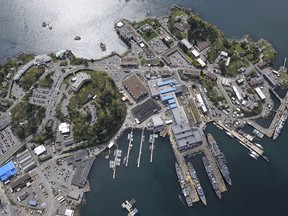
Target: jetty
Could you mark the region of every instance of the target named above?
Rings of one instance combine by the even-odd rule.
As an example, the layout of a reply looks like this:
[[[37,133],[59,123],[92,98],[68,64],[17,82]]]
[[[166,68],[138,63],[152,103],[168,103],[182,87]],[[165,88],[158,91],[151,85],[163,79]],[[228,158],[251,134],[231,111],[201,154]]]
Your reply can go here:
[[[126,200],[126,201],[121,204],[123,205],[121,205],[123,209],[125,208],[128,212],[127,216],[128,215],[129,216],[133,216],[137,214],[138,212],[137,208],[134,208],[133,210],[133,205],[137,202],[135,201],[137,200],[133,199],[129,201]]]
[[[153,159],[153,153],[155,146],[155,138],[156,138],[154,133],[153,131],[153,135],[152,133],[149,138],[149,142],[151,143],[150,148],[151,153],[150,154],[150,163],[152,163]]]
[[[128,147],[127,154],[126,158],[125,165],[127,168],[129,160],[130,152],[133,146],[132,144],[133,138],[133,127],[131,128],[131,132],[132,133],[128,134]]]
[[[137,160],[137,166],[139,169],[141,161],[142,149],[143,144],[145,139],[144,132],[144,128],[142,128],[141,140],[140,143],[139,154]]]
[[[186,182],[188,187],[187,188],[189,191],[189,195],[192,201],[192,203],[198,202],[200,199],[197,192],[195,183],[191,177],[183,154],[180,153],[177,148],[177,144],[172,134],[171,127],[169,127],[168,133],[169,135],[171,144],[178,164],[184,176],[185,182]]]
[[[237,132],[227,127],[220,121],[219,121],[216,123],[226,131],[230,133],[238,140],[239,140],[239,143],[248,149],[248,150],[253,151],[259,155],[262,156],[264,154],[264,150],[260,148],[256,145],[255,145],[251,142],[248,139]]]

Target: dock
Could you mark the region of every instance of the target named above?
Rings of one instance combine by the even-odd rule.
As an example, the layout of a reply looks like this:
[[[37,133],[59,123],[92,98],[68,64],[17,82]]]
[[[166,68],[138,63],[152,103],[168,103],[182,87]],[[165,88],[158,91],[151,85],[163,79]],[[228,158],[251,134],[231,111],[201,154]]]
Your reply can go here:
[[[132,201],[127,201],[126,199],[126,201],[122,203],[121,207],[124,209],[125,208],[128,212],[127,216],[128,215],[129,216],[133,216],[137,214],[138,212],[137,208],[134,208],[133,210],[133,206],[136,202],[136,200],[134,199],[130,200]]]
[[[192,201],[192,203],[198,202],[200,199],[196,190],[196,185],[192,179],[189,172],[186,162],[184,158],[184,155],[179,152],[177,148],[177,144],[172,134],[171,128],[170,126],[168,132],[170,139],[170,140],[177,162],[179,165],[181,169],[184,176],[186,182],[188,186],[189,194]]]
[[[139,169],[141,161],[142,149],[143,144],[145,139],[144,132],[144,128],[142,128],[142,131],[140,144],[139,153],[137,161],[137,166]]]
[[[251,151],[251,150],[255,152],[259,155],[262,156],[264,154],[264,150],[255,145],[246,138],[237,132],[228,128],[220,121],[219,121],[216,123],[226,131],[231,133],[238,141],[239,139],[239,143],[245,147],[249,150]]]
[[[127,154],[126,158],[125,165],[127,168],[129,160],[130,152],[133,146],[132,144],[133,138],[133,127],[131,128],[131,132],[132,133],[128,134],[128,147]]]
[[[152,163],[153,159],[153,152],[155,147],[154,143],[155,145],[155,138],[154,131],[152,135],[150,135],[149,142],[151,141],[150,150],[151,151],[150,156],[150,163]]]

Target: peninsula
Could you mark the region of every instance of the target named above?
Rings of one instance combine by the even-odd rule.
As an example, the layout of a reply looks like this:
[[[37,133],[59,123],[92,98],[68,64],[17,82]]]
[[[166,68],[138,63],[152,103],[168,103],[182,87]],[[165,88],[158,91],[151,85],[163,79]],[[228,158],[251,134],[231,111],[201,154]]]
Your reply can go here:
[[[68,49],[45,55],[21,54],[14,58],[10,58],[0,66],[0,164],[1,196],[0,209],[10,215],[75,215],[81,203],[84,193],[90,190],[88,178],[89,172],[97,155],[113,150],[115,158],[109,165],[113,170],[113,178],[117,178],[116,170],[121,164],[122,150],[118,149],[117,140],[125,129],[132,128],[128,138],[129,142],[127,154],[123,160],[123,166],[129,166],[129,153],[132,147],[133,135],[133,128],[142,129],[141,141],[137,167],[141,166],[142,143],[144,139],[144,130],[152,130],[150,163],[153,159],[154,140],[159,134],[164,136],[168,135],[176,158],[175,169],[184,199],[189,207],[200,201],[207,206],[206,198],[192,164],[187,162],[186,158],[201,153],[204,166],[216,196],[221,199],[221,194],[231,187],[233,181],[230,177],[229,163],[217,142],[209,133],[206,138],[204,132],[207,123],[212,122],[229,136],[247,148],[249,156],[254,159],[260,157],[269,162],[261,145],[256,143],[253,138],[266,136],[275,139],[280,135],[287,118],[287,96],[280,98],[275,91],[278,87],[287,88],[286,59],[283,66],[278,70],[272,68],[277,53],[271,44],[264,39],[254,42],[248,35],[239,40],[228,40],[221,31],[195,14],[174,6],[167,17],[147,18],[139,22],[120,20],[115,24],[115,32],[127,46],[127,51],[122,55],[115,53],[98,60],[77,58]],[[273,111],[277,112],[269,128],[264,128],[256,123],[255,119],[269,115]],[[127,209],[130,215],[136,215],[139,210],[132,210],[132,203],[127,201],[121,206]],[[281,101],[279,110],[273,110],[272,93]],[[255,128],[254,135],[245,133],[240,129],[247,124]]]

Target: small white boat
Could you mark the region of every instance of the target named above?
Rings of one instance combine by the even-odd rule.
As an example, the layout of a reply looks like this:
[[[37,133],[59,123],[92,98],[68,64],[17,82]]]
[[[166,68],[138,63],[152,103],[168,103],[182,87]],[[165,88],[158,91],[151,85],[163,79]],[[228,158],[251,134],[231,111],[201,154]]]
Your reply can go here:
[[[256,146],[263,150],[264,149],[262,145],[257,143],[255,143]]]
[[[224,132],[231,138],[234,138],[234,135],[231,133],[227,131]]]
[[[249,151],[248,155],[255,160],[259,159],[258,158],[257,156],[250,152]]]

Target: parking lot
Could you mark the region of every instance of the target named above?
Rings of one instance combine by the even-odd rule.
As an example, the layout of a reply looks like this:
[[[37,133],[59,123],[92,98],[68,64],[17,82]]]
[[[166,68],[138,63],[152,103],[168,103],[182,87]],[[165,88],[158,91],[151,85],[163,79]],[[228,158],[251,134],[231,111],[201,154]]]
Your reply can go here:
[[[174,53],[169,56],[169,57],[172,61],[172,65],[178,65],[180,67],[189,67],[190,65],[180,54],[179,52],[174,52]]]
[[[152,48],[157,54],[161,54],[162,53],[166,50],[168,49],[166,45],[161,41],[159,37],[158,37],[151,39],[149,42],[149,43]]]
[[[38,105],[42,105],[42,106],[47,104],[48,102],[49,104],[49,95],[51,91],[48,89],[44,89],[36,88],[38,89],[34,89],[32,96],[30,98],[30,102]]]
[[[10,127],[11,126],[7,126],[2,132],[1,130],[0,137],[0,156],[10,149],[13,146],[17,144],[18,144],[19,141],[16,136],[14,136]]]

